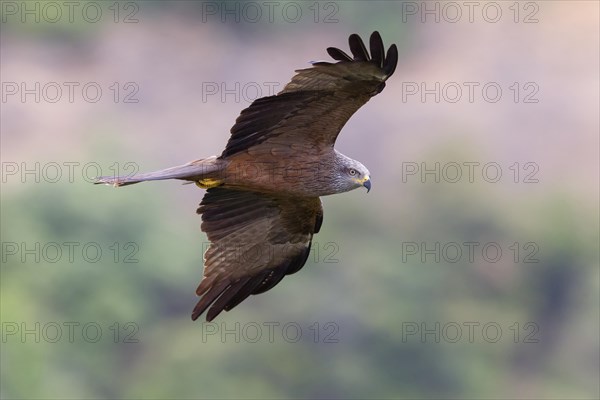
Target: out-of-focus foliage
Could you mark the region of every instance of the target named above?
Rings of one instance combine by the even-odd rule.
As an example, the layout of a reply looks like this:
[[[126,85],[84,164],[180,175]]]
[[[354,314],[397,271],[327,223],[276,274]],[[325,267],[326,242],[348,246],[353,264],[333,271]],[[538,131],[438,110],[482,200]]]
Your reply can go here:
[[[22,102],[13,98],[2,102],[2,224],[0,397],[5,398],[595,398],[599,396],[598,139],[598,3],[541,2],[538,24],[491,23],[402,23],[402,2],[350,2],[296,3],[305,14],[320,9],[318,24],[308,17],[294,24],[284,19],[236,22],[206,14],[206,4],[143,2],[122,4],[138,5],[137,23],[57,23],[18,23],[2,9],[2,82],[98,82],[105,91],[102,101]],[[193,185],[165,182],[115,189],[90,185],[85,166],[95,162],[108,175],[132,162],[144,170],[152,170],[219,153],[238,112],[249,104],[241,90],[250,83],[266,91],[268,82],[282,84],[308,60],[326,59],[325,46],[345,47],[345,38],[355,31],[364,36],[378,28],[386,44],[399,43],[400,65],[385,90],[355,116],[340,137],[339,149],[371,168],[374,189],[325,198],[325,221],[307,266],[267,293],[249,299],[211,324],[190,321],[206,240],[194,211],[203,193]],[[501,103],[403,100],[404,82],[499,82],[507,93]],[[499,163],[504,178],[492,184],[477,170],[473,182],[407,174],[408,167],[437,164],[444,166],[468,162]],[[535,81],[540,88],[537,104],[513,103],[508,85]],[[138,103],[113,102],[109,85],[136,82]],[[203,93],[207,83],[234,88],[238,81],[240,98]],[[42,169],[54,162],[61,165],[62,178],[53,184]],[[31,167],[40,164],[40,173],[7,175],[8,166]],[[528,161],[537,164],[536,182],[523,183]],[[333,10],[338,23],[323,23],[323,13]],[[75,163],[73,183],[68,180],[66,162]],[[236,2],[212,2],[217,7],[236,7]],[[471,261],[466,243],[477,243]],[[483,245],[492,243],[490,253],[481,254]],[[464,252],[455,262],[456,248]],[[521,173],[515,180],[513,164]]]

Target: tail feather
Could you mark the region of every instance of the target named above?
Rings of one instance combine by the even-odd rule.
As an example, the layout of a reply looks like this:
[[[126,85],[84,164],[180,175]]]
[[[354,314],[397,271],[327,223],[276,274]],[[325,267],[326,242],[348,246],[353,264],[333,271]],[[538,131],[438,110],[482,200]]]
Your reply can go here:
[[[95,184],[102,184],[111,185],[116,187],[134,184],[141,182],[149,181],[175,179],[179,179],[191,181],[197,181],[220,171],[221,166],[216,157],[211,157],[206,159],[190,162],[190,163],[153,172],[128,176],[104,176],[96,178]]]

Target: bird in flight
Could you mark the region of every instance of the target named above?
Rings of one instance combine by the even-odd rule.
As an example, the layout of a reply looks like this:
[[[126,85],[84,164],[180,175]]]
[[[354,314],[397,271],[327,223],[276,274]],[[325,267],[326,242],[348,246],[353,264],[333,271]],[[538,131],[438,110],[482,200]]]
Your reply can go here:
[[[192,313],[193,321],[208,309],[206,320],[211,321],[224,310],[229,311],[251,295],[266,292],[279,283],[283,277],[300,271],[309,256],[313,235],[319,232],[324,217],[320,197],[349,191],[360,187],[371,188],[370,173],[364,165],[338,152],[334,147],[337,136],[350,117],[372,97],[381,92],[387,79],[395,72],[398,56],[396,45],[392,45],[386,52],[380,34],[375,30],[369,40],[370,54],[359,35],[353,33],[348,39],[353,58],[340,49],[331,47],[326,50],[337,63],[315,62],[310,68],[297,70],[296,74],[279,94],[257,99],[240,114],[231,130],[231,135],[222,154],[194,161],[183,165],[145,174],[120,177],[98,177],[96,183],[123,186],[146,181],[176,179],[192,182],[207,190],[197,210],[202,219],[201,230],[207,234],[210,244],[204,255],[204,275],[196,291],[200,298]]]

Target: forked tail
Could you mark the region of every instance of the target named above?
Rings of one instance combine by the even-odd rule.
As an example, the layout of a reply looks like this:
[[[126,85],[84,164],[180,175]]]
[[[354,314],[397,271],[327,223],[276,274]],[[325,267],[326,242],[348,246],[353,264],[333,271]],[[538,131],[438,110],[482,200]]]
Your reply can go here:
[[[190,163],[153,172],[128,176],[105,176],[96,178],[95,184],[103,184],[115,186],[122,186],[134,184],[141,182],[148,181],[176,179],[191,181],[197,181],[218,174],[223,166],[221,160],[214,156],[208,158],[191,162]]]

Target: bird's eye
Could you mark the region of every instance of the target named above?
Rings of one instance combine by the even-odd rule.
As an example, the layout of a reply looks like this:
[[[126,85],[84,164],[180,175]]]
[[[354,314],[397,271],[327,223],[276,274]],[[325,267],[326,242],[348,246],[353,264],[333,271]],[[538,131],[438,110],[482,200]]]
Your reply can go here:
[[[351,176],[355,176],[357,173],[355,169],[351,169],[350,168],[349,173]]]

